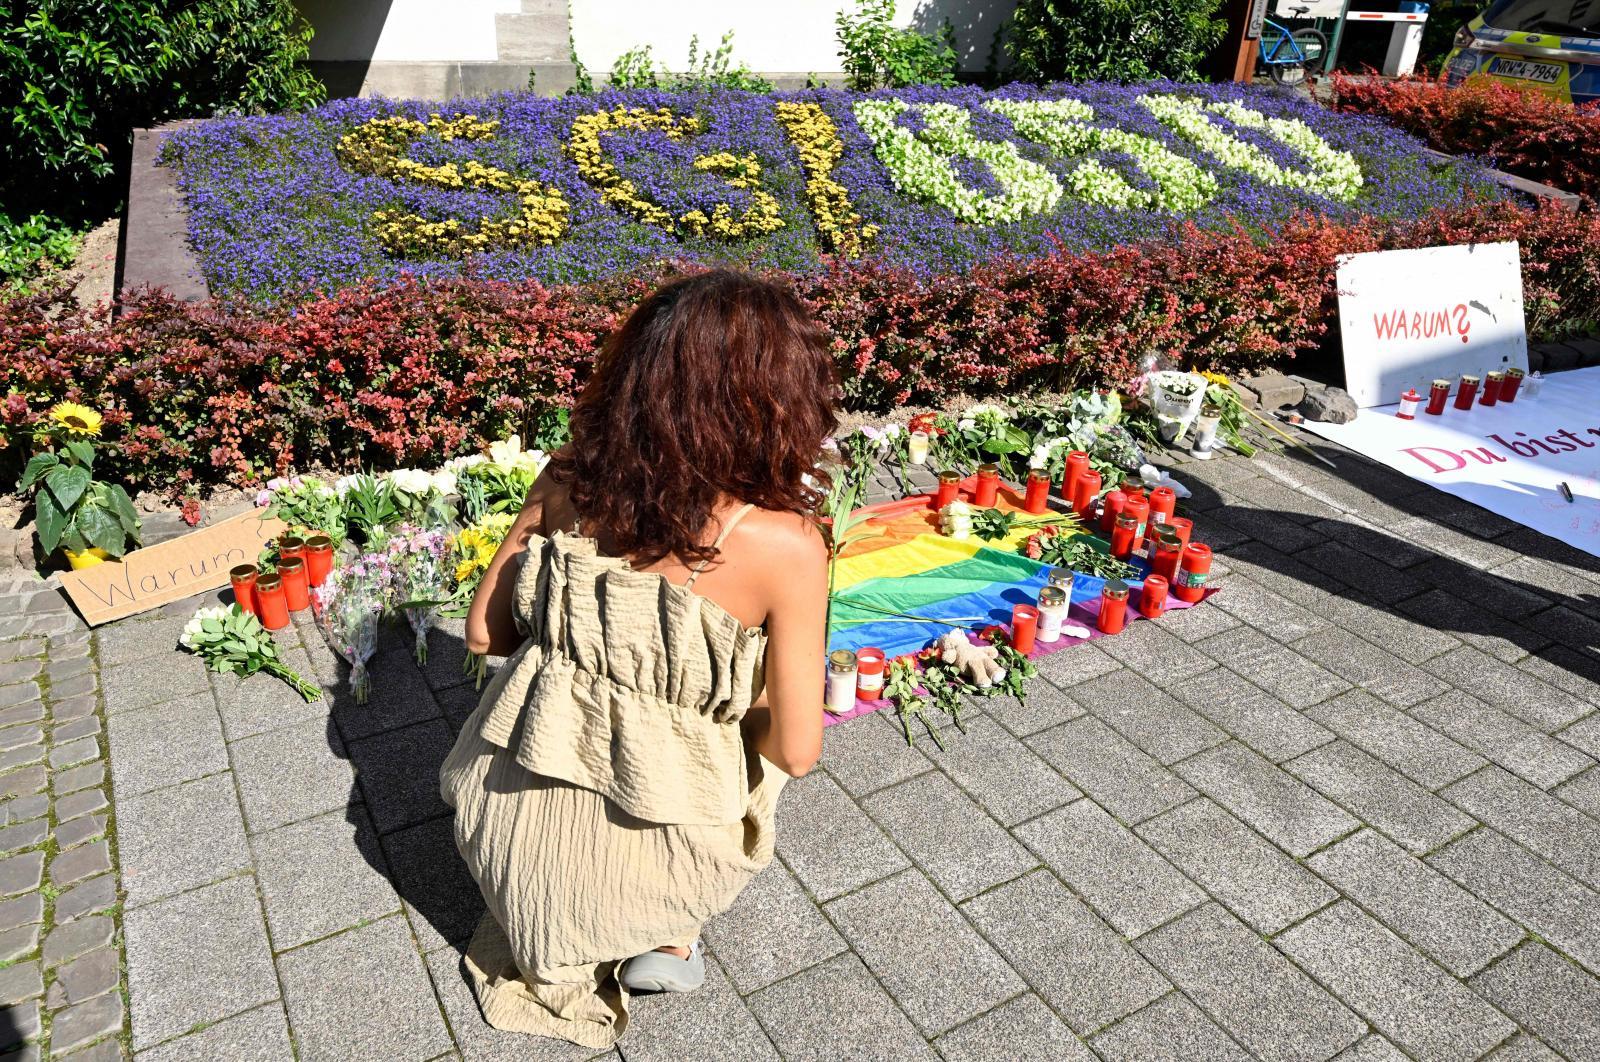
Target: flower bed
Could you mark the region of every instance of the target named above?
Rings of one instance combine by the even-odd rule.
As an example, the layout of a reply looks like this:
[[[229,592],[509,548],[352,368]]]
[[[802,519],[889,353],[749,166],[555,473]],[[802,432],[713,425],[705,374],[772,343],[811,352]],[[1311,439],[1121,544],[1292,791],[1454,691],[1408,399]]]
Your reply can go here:
[[[1475,165],[1430,163],[1419,142],[1376,119],[1332,113],[1307,101],[1246,87],[1156,83],[1144,85],[1007,86],[989,94],[973,88],[920,88],[863,94],[823,90],[769,96],[727,91],[695,95],[636,90],[562,99],[515,93],[450,105],[345,99],[300,116],[224,118],[172,135],[165,158],[176,167],[190,213],[190,235],[213,291],[269,301],[409,274],[578,283],[633,273],[666,259],[818,274],[828,255],[871,260],[926,276],[962,271],[1000,257],[1105,250],[1191,223],[1205,229],[1267,231],[1308,210],[1335,221],[1414,219],[1435,205],[1496,194]]]
[[[651,280],[639,278],[583,288],[469,279],[360,286],[291,309],[183,303],[156,292],[137,297],[113,324],[38,297],[0,304],[0,461],[19,472],[35,426],[54,402],[70,398],[102,410],[122,449],[104,456],[104,465],[139,486],[177,491],[218,483],[250,484],[294,469],[437,464],[514,431],[537,440],[542,419],[582,387],[593,352]],[[1535,339],[1593,331],[1600,320],[1600,215],[1492,204],[1437,212],[1407,223],[1339,225],[1317,217],[1291,221],[1269,247],[1245,233],[1185,229],[1172,238],[1092,253],[1057,252],[1032,260],[1002,258],[961,274],[931,279],[873,263],[843,264],[799,279],[799,289],[827,325],[851,409],[938,404],[957,394],[1010,394],[1129,382],[1147,353],[1171,353],[1187,368],[1251,371],[1315,346],[1334,309],[1334,258],[1341,253],[1515,238],[1522,243],[1528,324]]]

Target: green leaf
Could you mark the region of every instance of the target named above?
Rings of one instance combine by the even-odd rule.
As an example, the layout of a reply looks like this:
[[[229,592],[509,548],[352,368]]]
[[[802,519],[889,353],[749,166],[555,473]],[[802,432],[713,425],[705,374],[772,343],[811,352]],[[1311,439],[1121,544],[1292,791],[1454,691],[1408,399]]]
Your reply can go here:
[[[121,557],[125,551],[127,537],[120,523],[108,510],[97,505],[86,505],[76,515],[76,527],[92,546],[103,550],[114,557]]]
[[[46,472],[58,465],[59,460],[55,454],[50,452],[44,452],[33,456],[28,463],[18,484],[17,490],[22,491],[29,489]]]
[[[44,476],[44,484],[64,511],[71,511],[89,488],[92,478],[89,470],[80,466],[58,464]]]
[[[82,439],[65,440],[64,447],[77,464],[89,469],[93,465],[95,454],[92,442]]]
[[[37,532],[40,544],[45,553],[52,553],[60,546],[70,521],[68,516],[46,492],[42,492],[36,501],[36,518]]]

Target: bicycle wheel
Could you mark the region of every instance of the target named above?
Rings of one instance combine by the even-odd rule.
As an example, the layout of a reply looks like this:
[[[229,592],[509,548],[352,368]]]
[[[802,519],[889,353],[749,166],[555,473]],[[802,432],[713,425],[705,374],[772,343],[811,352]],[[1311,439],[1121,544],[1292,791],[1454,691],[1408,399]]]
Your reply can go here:
[[[1328,49],[1328,41],[1323,33],[1313,28],[1297,29],[1293,34],[1294,43],[1304,57],[1303,64],[1306,75],[1313,75],[1321,71]]]

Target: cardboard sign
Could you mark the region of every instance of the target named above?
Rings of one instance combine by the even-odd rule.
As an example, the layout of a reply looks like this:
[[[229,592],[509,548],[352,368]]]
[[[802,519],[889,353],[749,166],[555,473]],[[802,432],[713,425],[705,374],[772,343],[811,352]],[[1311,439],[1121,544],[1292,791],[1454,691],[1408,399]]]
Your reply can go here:
[[[1432,379],[1456,380],[1461,374],[1479,375],[1512,367],[1528,370],[1527,347],[1518,243],[1456,245],[1340,256],[1337,277],[1346,387],[1360,408],[1395,404],[1409,386],[1426,396]]]
[[[70,599],[91,627],[228,585],[230,568],[255,561],[263,545],[286,530],[285,523],[253,513],[245,513],[176,539],[132,551],[120,561],[113,560],[82,570],[62,573],[61,579]]]
[[[1600,558],[1600,366],[1552,374],[1535,397],[1528,394],[1526,384],[1513,403],[1459,410],[1448,404],[1442,416],[1420,412],[1408,422],[1392,415],[1397,406],[1363,409],[1354,421],[1343,425],[1306,421],[1304,428],[1377,460],[1421,481]]]

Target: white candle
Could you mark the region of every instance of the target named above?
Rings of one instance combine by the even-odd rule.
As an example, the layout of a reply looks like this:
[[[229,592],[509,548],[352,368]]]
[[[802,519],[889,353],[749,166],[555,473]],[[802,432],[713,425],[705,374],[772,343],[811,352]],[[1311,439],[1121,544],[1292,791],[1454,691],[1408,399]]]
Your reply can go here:
[[[837,715],[846,714],[855,708],[858,676],[856,654],[849,650],[837,650],[829,655],[826,700],[828,712]]]
[[[908,441],[909,458],[912,463],[920,466],[925,464],[929,454],[929,434],[924,431],[914,431],[909,434]]]

